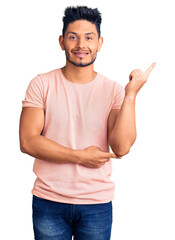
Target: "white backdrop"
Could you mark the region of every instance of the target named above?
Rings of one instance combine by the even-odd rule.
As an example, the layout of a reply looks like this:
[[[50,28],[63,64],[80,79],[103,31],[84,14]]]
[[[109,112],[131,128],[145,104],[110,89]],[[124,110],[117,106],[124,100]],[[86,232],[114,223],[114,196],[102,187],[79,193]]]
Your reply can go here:
[[[0,49],[1,69],[0,105],[1,147],[1,172],[0,177],[1,201],[0,208],[1,228],[0,237],[4,240],[14,239],[23,240],[33,240],[32,217],[31,205],[32,197],[31,191],[35,177],[32,169],[34,158],[20,152],[19,145],[19,119],[21,111],[21,103],[30,80],[39,73],[43,73],[63,66],[65,62],[65,56],[58,43],[58,39],[62,29],[62,18],[65,7],[75,5],[86,5],[90,7],[97,7],[102,14],[102,35],[104,39],[104,43],[95,63],[95,70],[125,86],[128,81],[129,74],[134,69],[139,68],[144,72],[154,61],[158,63],[150,74],[148,81],[140,91],[137,97],[136,106],[137,139],[129,154],[121,159],[113,159],[113,169],[112,178],[116,185],[115,199],[113,203],[113,213],[112,240],[126,240],[130,239],[139,240],[175,240],[175,173],[174,140],[175,130],[174,126],[175,120],[174,105],[175,101],[174,90],[175,45],[174,24],[175,20],[173,0],[144,0],[100,1],[90,0],[86,1],[80,0],[67,0],[61,1],[51,0],[9,1],[0,2],[0,22],[1,26]]]

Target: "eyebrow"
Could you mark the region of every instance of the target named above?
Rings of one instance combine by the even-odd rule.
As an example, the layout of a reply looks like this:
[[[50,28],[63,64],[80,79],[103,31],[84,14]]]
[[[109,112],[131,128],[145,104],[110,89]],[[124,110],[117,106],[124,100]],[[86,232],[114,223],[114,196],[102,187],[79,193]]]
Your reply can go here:
[[[71,32],[66,33],[69,34],[73,34],[77,35],[77,33],[75,32],[69,31]],[[88,32],[90,33],[85,33],[85,35],[95,34],[94,35],[96,34],[93,32]]]

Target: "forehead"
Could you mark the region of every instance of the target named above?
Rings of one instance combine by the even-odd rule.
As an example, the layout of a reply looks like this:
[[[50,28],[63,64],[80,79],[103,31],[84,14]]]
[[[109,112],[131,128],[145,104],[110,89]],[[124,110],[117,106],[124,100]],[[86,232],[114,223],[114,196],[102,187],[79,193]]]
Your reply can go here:
[[[96,25],[88,21],[84,20],[77,20],[77,21],[70,23],[69,23],[67,28],[66,31],[67,32],[71,31],[72,32],[76,32],[77,34],[81,34],[91,32],[95,32],[93,33],[98,34],[97,32]]]

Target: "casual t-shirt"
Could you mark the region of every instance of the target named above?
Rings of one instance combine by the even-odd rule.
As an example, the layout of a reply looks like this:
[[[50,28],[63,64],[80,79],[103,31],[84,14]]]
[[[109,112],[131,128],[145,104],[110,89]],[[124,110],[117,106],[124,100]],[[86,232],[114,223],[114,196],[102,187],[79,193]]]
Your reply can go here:
[[[62,72],[61,68],[45,73],[39,74],[31,80],[26,91],[25,98],[22,102],[22,107],[36,107],[44,109],[45,117],[44,127],[41,134],[47,138],[52,140],[65,147],[81,150],[90,146],[97,146],[103,151],[110,152],[107,140],[107,121],[111,109],[120,109],[124,98],[124,89],[120,84],[105,77],[98,73],[93,81],[84,84],[74,83],[65,78]],[[112,171],[112,163],[111,159],[99,168],[89,168],[77,163],[55,163],[38,159],[36,158],[34,163],[33,170],[37,177],[35,181],[32,193],[39,197],[53,201],[74,204],[87,204],[106,203],[114,199],[115,184],[110,178]]]

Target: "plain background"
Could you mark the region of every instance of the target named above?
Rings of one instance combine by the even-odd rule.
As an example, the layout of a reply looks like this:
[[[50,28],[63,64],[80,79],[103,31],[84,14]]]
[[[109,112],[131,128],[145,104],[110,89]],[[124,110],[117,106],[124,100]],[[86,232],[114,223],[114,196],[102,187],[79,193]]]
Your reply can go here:
[[[0,185],[1,197],[0,211],[1,225],[1,235],[4,240],[14,239],[23,240],[29,240],[33,239],[31,202],[32,198],[31,191],[35,177],[32,171],[34,158],[20,152],[19,147],[19,121],[23,99],[30,80],[38,74],[43,73],[64,66],[65,62],[65,56],[58,43],[58,39],[62,29],[62,18],[65,7],[70,6],[85,5],[93,8],[97,7],[102,14],[102,35],[104,39],[104,43],[95,63],[95,70],[113,80],[117,81],[124,86],[128,83],[128,78],[131,71],[138,68],[144,72],[153,62],[157,62],[146,83],[139,93],[136,100],[136,111],[137,139],[127,156],[122,159],[113,160],[113,169],[112,178],[116,186],[115,199],[113,203],[113,215],[112,240],[126,240],[130,239],[141,240],[175,240],[175,234],[175,165],[174,148],[175,122],[174,105],[175,101],[174,92],[175,41],[174,28],[175,17],[173,1],[149,0],[96,1],[70,0],[59,1],[55,0],[35,0],[25,1],[20,0],[0,2],[0,22],[1,26],[0,51],[1,64],[0,71],[1,80],[0,95],[1,157]]]

